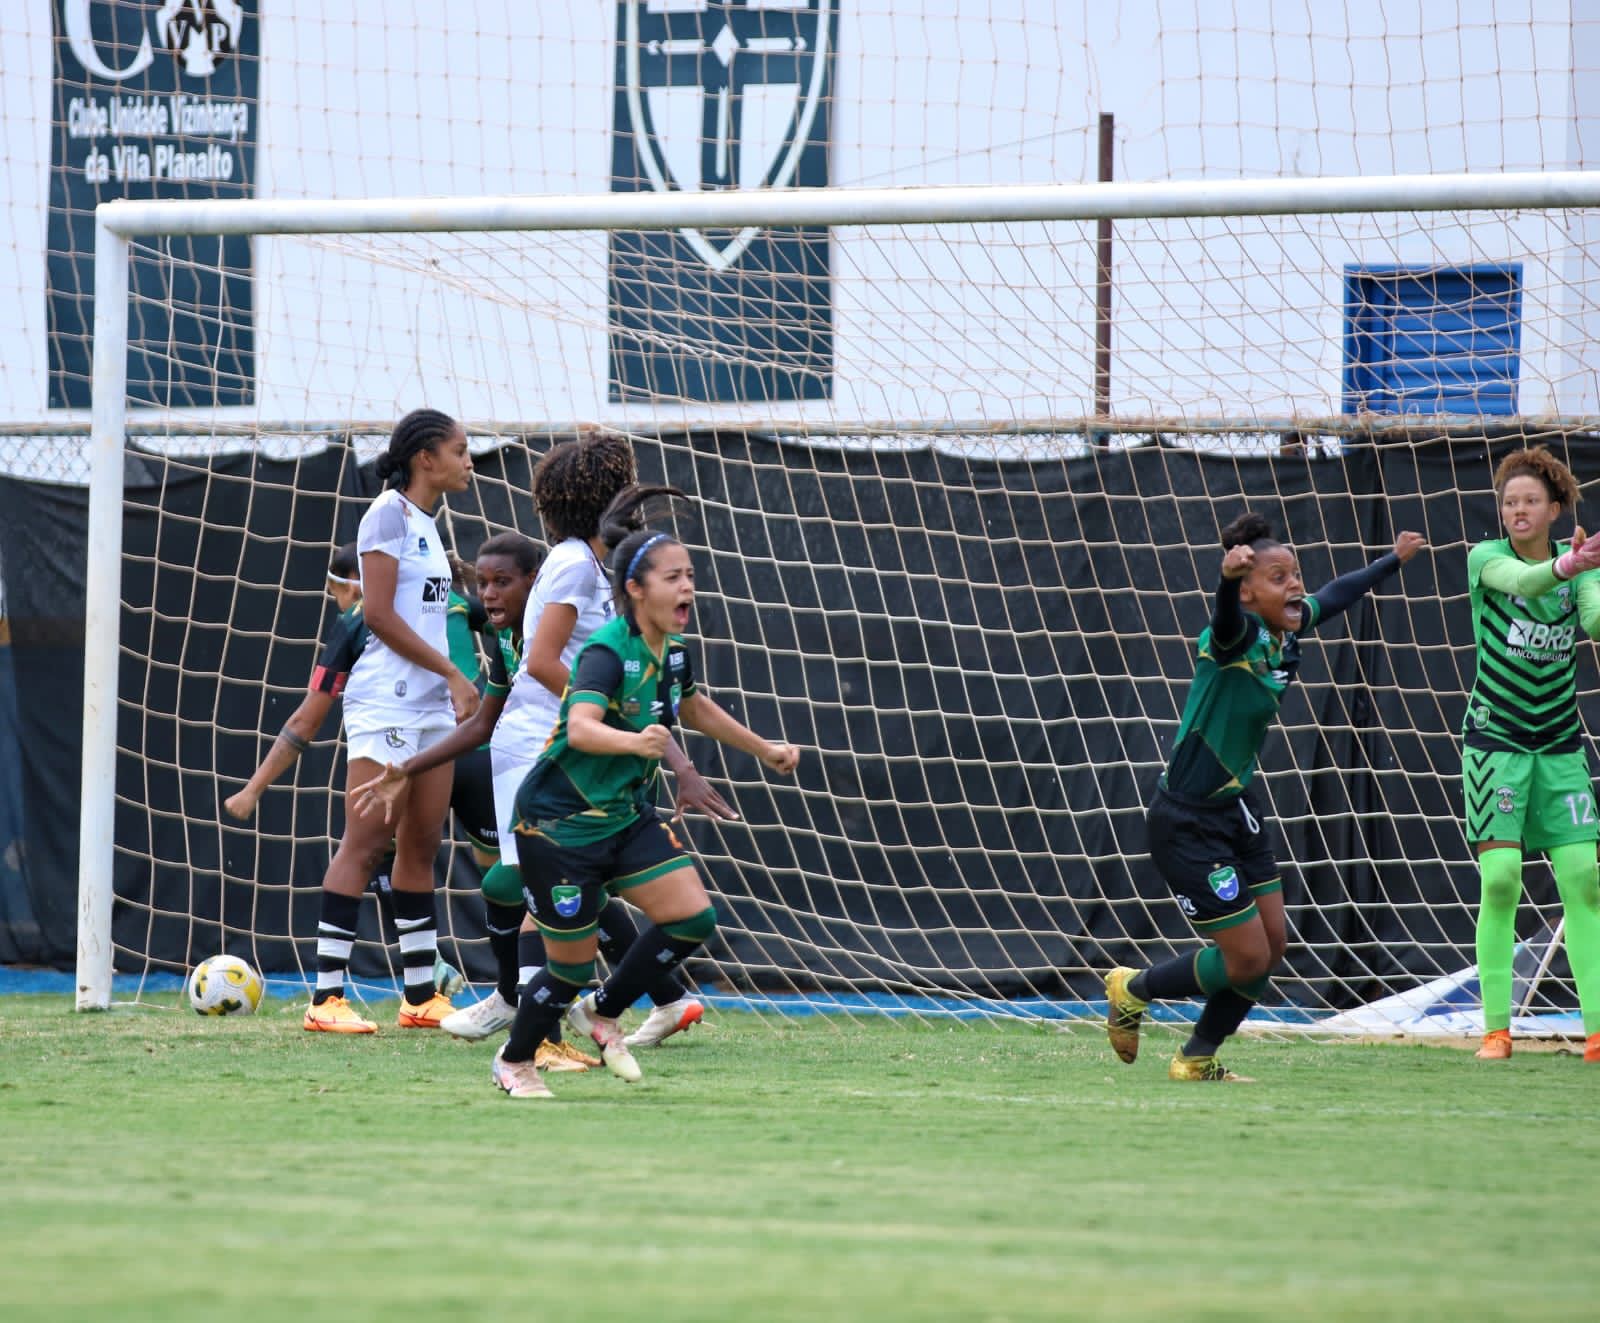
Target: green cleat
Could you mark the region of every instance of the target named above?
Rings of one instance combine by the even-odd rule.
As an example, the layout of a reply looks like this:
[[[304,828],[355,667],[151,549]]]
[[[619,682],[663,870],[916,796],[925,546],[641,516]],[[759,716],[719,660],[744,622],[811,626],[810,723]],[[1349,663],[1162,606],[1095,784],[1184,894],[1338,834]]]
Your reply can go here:
[[[1241,1083],[1255,1083],[1253,1078],[1240,1075],[1228,1069],[1214,1056],[1187,1057],[1181,1051],[1174,1056],[1169,1068],[1168,1075],[1170,1080],[1179,1081]]]
[[[433,970],[434,986],[439,994],[448,998],[457,995],[466,988],[467,980],[459,970],[441,957],[436,957]]]
[[[1112,1048],[1122,1062],[1133,1063],[1138,1055],[1139,1038],[1143,1015],[1149,1004],[1128,993],[1127,984],[1138,972],[1128,967],[1116,967],[1106,976],[1105,983],[1108,1004],[1107,1017],[1107,1033]]]

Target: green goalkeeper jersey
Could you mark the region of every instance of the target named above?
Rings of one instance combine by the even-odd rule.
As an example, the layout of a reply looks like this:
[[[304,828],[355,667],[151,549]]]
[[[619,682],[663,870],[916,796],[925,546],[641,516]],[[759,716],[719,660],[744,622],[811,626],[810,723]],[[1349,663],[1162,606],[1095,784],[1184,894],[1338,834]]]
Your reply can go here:
[[[1600,635],[1600,571],[1587,571],[1569,582],[1557,581],[1550,561],[1530,563],[1519,557],[1507,537],[1480,542],[1468,555],[1468,577],[1473,616],[1476,674],[1463,725],[1464,744],[1472,749],[1565,754],[1581,747],[1576,691],[1576,643],[1579,628],[1591,638]],[[1566,550],[1566,544],[1553,544],[1553,557]]]
[[[693,666],[683,637],[667,635],[660,655],[653,654],[627,618],[619,615],[594,631],[575,658],[557,723],[543,752],[519,788],[516,805],[519,821],[564,846],[590,844],[626,829],[653,808],[660,761],[629,754],[593,754],[573,748],[568,741],[569,716],[574,706],[586,703],[602,707],[606,726],[635,733],[657,723],[673,727],[681,700],[695,693]]]

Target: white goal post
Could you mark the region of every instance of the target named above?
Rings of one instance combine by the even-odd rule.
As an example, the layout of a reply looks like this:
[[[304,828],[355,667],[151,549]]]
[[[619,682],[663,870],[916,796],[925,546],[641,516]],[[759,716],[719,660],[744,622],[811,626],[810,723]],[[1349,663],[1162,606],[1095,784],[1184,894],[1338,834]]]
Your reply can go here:
[[[113,959],[112,921],[115,844],[119,650],[113,638],[121,612],[125,457],[128,434],[129,263],[131,242],[168,236],[477,233],[504,231],[654,231],[686,228],[920,226],[1309,215],[1510,211],[1566,211],[1600,206],[1600,172],[1558,172],[975,187],[858,188],[498,197],[283,200],[115,201],[98,206],[96,220],[86,616],[95,645],[85,651],[76,1006],[79,1010],[104,1009],[111,1003]],[[1111,418],[1089,415],[1049,420],[1048,431],[1092,433],[1097,422],[1110,430]],[[1581,416],[1547,420],[1555,433],[1600,429],[1600,419]],[[1368,419],[1372,431],[1382,431],[1384,419]],[[1440,429],[1459,428],[1460,419],[1446,419]],[[1425,426],[1428,420],[1410,417],[1407,426]]]

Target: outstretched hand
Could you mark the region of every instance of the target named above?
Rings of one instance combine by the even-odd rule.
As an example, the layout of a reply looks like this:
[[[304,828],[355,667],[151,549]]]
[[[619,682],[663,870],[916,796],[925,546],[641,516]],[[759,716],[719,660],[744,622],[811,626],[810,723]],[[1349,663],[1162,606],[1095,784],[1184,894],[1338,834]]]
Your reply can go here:
[[[686,812],[699,812],[716,819],[738,821],[738,814],[733,808],[698,770],[689,765],[676,771],[673,789],[675,806],[674,821],[681,819]]]
[[[387,764],[377,777],[352,789],[352,799],[354,810],[358,816],[367,816],[382,809],[385,825],[391,824],[394,813],[409,781],[407,774],[396,764]]]
[[[1254,549],[1248,545],[1239,545],[1229,549],[1225,555],[1222,567],[1222,575],[1224,579],[1236,580],[1244,577],[1253,566],[1255,557]]]
[[[1425,537],[1421,534],[1413,531],[1405,531],[1400,533],[1394,544],[1394,553],[1402,563],[1409,561],[1426,543]]]

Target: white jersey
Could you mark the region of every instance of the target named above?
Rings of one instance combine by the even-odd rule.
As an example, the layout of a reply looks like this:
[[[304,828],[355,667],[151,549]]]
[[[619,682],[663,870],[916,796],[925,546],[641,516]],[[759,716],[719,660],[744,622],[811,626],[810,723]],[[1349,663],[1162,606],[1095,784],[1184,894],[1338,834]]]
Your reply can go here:
[[[448,656],[447,613],[451,582],[450,565],[433,519],[391,487],[371,504],[359,525],[357,553],[380,552],[398,561],[393,610],[420,638],[441,653]],[[352,670],[344,694],[344,720],[347,733],[353,736],[390,728],[425,730],[455,725],[447,680],[397,655],[373,632],[370,636]]]
[[[614,599],[606,572],[587,541],[571,537],[553,547],[539,571],[527,601],[523,625],[524,657],[493,733],[490,743],[497,765],[508,766],[514,762],[530,768],[544,748],[559,716],[561,700],[526,672],[526,657],[545,607],[555,604],[571,605],[578,612],[573,631],[562,651],[561,664],[569,672],[578,652],[593,632],[614,615]]]

